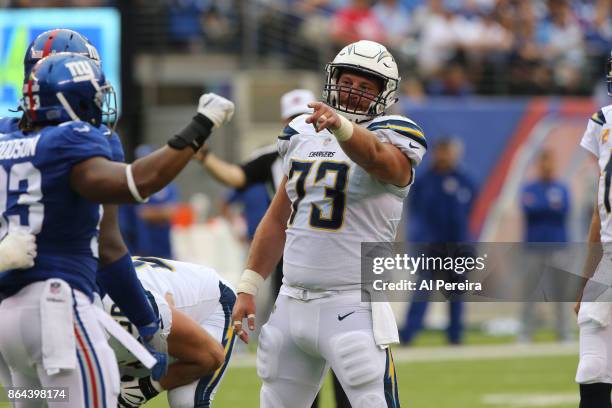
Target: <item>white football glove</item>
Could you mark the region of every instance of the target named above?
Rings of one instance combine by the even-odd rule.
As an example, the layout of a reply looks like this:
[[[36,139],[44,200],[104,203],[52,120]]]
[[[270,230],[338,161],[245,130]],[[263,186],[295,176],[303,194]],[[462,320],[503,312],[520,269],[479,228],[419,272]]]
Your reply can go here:
[[[34,267],[34,259],[37,255],[36,236],[22,230],[16,230],[9,233],[0,243],[0,273],[12,269],[22,269]]]
[[[223,97],[212,93],[202,94],[199,101],[197,112],[207,117],[213,123],[214,128],[218,128],[224,124],[230,121],[234,113],[234,103]]]

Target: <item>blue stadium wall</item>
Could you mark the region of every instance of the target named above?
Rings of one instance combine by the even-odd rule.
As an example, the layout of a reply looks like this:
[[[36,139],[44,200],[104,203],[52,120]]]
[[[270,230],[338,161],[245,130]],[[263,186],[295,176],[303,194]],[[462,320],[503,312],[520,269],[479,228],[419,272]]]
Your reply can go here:
[[[474,238],[478,237],[484,222],[508,175],[512,161],[522,144],[526,142],[538,124],[545,119],[571,123],[576,127],[576,122],[580,123],[576,131],[582,131],[589,118],[597,109],[592,99],[586,98],[532,98],[528,99],[484,98],[430,98],[421,103],[416,103],[405,100],[400,101],[400,108],[403,114],[414,120],[424,129],[430,149],[440,138],[453,137],[462,140],[464,148],[462,165],[477,183],[480,192],[471,216],[470,229]],[[420,171],[430,163],[431,154],[424,161]]]

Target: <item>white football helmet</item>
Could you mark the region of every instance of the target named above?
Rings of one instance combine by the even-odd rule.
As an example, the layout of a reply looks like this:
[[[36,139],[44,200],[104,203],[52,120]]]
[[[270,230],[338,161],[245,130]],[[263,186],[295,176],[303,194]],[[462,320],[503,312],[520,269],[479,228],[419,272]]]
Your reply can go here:
[[[158,330],[151,341],[151,343],[157,351],[167,352],[167,339],[170,333],[172,324],[172,313],[167,301],[160,296],[150,291],[145,292],[154,312],[160,320],[161,330]],[[126,374],[141,377],[150,373],[131,352],[126,349],[117,339],[111,337],[108,342],[115,354],[122,375]],[[103,309],[133,337],[139,341],[141,341],[139,333],[135,325],[131,322],[128,319],[108,295],[102,299]]]
[[[326,82],[323,94],[323,99],[329,106],[342,113],[350,120],[358,123],[370,120],[381,115],[392,105],[397,101],[397,93],[400,79],[397,65],[393,57],[383,45],[373,41],[363,40],[345,46],[326,67]],[[338,80],[344,69],[369,77],[373,77],[382,80],[382,91],[374,98],[349,87],[338,85]],[[341,91],[356,93],[362,98],[370,100],[369,108],[365,112],[339,105],[339,93]]]

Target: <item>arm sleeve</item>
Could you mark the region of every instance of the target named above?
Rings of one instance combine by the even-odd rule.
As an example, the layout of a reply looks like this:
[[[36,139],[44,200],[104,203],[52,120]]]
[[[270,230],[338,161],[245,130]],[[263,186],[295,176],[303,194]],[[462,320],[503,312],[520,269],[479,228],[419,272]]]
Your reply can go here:
[[[273,180],[272,171],[272,166],[274,162],[279,156],[278,150],[273,152],[265,153],[247,162],[241,166],[246,176],[246,181],[245,188],[254,184],[268,182]]]
[[[97,275],[97,283],[113,300],[119,307],[130,321],[139,327],[155,322],[156,318],[154,311],[148,301],[143,288],[138,278],[129,254],[126,255],[114,262],[98,270]]]

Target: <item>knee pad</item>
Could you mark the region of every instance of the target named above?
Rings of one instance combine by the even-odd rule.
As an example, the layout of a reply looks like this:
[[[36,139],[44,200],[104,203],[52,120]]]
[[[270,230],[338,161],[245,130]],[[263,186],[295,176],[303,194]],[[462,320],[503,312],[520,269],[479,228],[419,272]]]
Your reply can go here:
[[[354,408],[387,408],[388,406],[386,400],[382,397],[377,394],[370,393],[360,397],[357,402],[357,406]]]
[[[272,389],[264,384],[261,388],[260,395],[260,408],[285,408],[280,398],[276,395]]]
[[[606,340],[604,337],[604,332],[601,328],[594,326],[589,326],[585,325],[580,328],[580,358],[576,375],[576,382],[582,384],[594,383],[605,381],[607,376],[608,358]]]
[[[278,356],[283,344],[283,333],[277,328],[266,324],[262,329],[259,338],[259,342],[257,352],[257,362],[256,364],[258,376],[263,380],[271,380],[277,377],[279,360]]]
[[[377,355],[379,351],[369,334],[361,331],[354,331],[335,336],[331,342],[333,357],[332,366],[340,381],[351,387],[358,387],[374,381],[380,380],[382,385],[384,370],[384,364],[380,364],[379,359]]]

